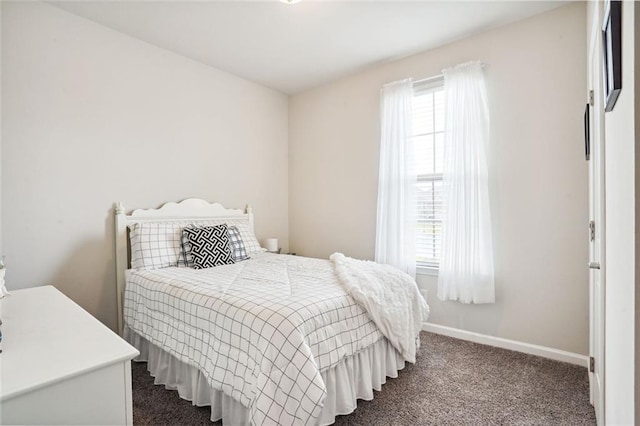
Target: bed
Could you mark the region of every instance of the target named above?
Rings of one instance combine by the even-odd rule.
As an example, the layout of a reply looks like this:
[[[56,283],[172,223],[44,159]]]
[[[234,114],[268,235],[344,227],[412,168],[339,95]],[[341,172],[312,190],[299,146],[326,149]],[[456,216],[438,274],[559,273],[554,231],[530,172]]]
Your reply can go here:
[[[405,279],[390,267],[351,259],[335,254],[328,260],[268,253],[261,248],[253,233],[253,214],[249,206],[244,210],[231,209],[199,199],[189,199],[178,203],[168,203],[157,209],[138,209],[127,215],[121,203],[115,204],[115,213],[118,325],[120,333],[141,352],[138,361],[146,361],[156,383],[178,391],[181,397],[199,406],[211,405],[211,421],[223,420],[223,424],[332,424],[337,415],[351,413],[356,407],[357,399],[373,399],[373,390],[380,390],[387,377],[396,377],[407,361],[415,362],[419,330],[429,311],[415,284],[400,282]],[[225,229],[227,238],[233,226],[244,251],[236,253],[238,261],[210,268],[191,267],[199,254],[185,255],[184,228]],[[395,310],[396,319],[390,320],[376,311],[375,300],[388,296],[384,310]],[[375,281],[383,282],[384,286],[366,290]],[[394,285],[401,285],[405,291],[388,291]],[[398,317],[404,322],[399,333]],[[363,297],[368,291],[380,293]]]

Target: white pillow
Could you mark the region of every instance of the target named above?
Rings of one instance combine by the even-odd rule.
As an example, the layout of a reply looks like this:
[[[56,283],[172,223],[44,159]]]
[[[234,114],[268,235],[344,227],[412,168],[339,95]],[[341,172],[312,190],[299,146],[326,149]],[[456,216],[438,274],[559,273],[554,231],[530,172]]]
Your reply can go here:
[[[248,255],[255,252],[266,250],[261,247],[249,225],[245,219],[230,219],[224,220],[179,221],[163,222],[150,222],[138,223],[130,225],[131,269],[155,269],[178,266],[185,266],[185,255],[182,250],[181,239],[182,229],[190,225],[201,226],[212,226],[225,223],[236,226],[239,231]]]
[[[158,222],[154,223],[137,223],[129,226],[130,232],[131,269],[156,269],[177,266],[180,252],[180,238],[182,226],[175,223],[165,223]]]

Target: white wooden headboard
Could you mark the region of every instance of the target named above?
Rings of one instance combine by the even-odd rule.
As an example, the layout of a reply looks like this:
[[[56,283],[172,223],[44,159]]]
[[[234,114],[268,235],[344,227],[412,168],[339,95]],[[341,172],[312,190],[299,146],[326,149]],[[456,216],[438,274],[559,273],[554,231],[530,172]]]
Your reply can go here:
[[[253,231],[254,226],[252,210],[248,204],[245,210],[235,209],[227,209],[218,203],[211,203],[201,199],[192,198],[177,202],[169,202],[156,209],[137,209],[127,215],[121,202],[114,203],[116,274],[118,321],[118,331],[122,336],[123,328],[123,299],[125,287],[125,270],[129,268],[128,239],[127,226],[135,223],[152,222],[183,221],[199,221],[211,219],[219,220],[245,218]]]

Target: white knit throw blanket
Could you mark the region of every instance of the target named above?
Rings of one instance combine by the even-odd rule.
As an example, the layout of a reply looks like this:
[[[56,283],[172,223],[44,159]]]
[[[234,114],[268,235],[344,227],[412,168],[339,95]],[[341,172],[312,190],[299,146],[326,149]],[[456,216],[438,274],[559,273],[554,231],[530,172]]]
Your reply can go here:
[[[419,340],[416,342],[423,324],[427,320],[429,313],[429,308],[419,291],[415,280],[403,272],[391,266],[369,261],[359,260],[347,257],[340,253],[334,253],[330,257],[340,282],[357,303],[361,305],[368,313],[372,320],[385,336],[407,361],[415,363]]]

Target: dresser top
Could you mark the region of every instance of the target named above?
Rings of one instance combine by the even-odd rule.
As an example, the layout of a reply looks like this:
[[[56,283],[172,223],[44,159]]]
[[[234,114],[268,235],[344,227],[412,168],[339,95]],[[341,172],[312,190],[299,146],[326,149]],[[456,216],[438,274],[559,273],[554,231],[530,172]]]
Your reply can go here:
[[[14,291],[0,300],[0,317],[2,321],[2,338],[0,358],[0,401],[110,365],[132,359],[139,354],[137,350],[51,285]]]

